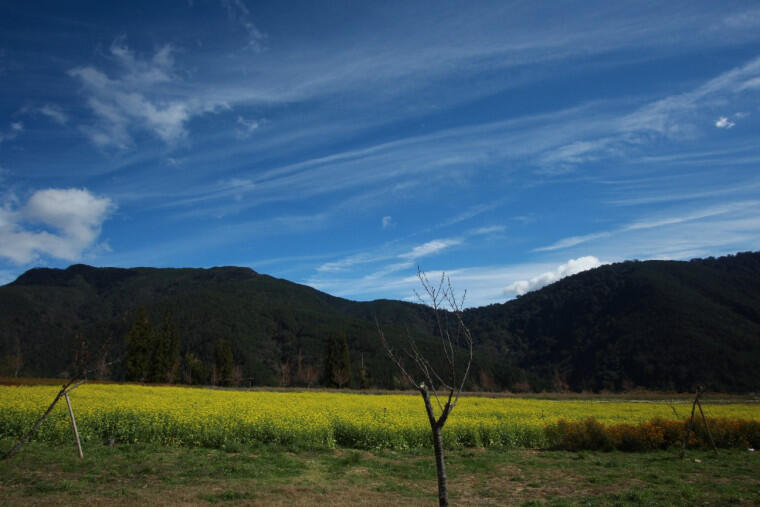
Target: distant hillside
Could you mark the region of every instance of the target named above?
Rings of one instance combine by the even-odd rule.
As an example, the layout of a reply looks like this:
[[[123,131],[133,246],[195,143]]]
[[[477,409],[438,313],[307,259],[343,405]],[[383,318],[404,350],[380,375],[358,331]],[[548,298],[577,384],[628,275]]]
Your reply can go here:
[[[104,268],[76,265],[64,269],[32,269],[0,289],[0,375],[54,376],[67,370],[83,339],[92,358],[108,360],[124,356],[124,338],[135,323],[140,308],[145,308],[150,322],[159,327],[168,314],[179,330],[181,358],[192,352],[203,364],[213,365],[218,342],[229,342],[236,368],[246,384],[271,385],[305,383],[296,372],[322,369],[326,347],[326,336],[337,331],[347,336],[353,371],[357,373],[363,360],[373,386],[398,387],[398,377],[380,349],[374,323],[375,314],[393,339],[403,340],[407,330],[421,340],[424,348],[435,347],[430,310],[421,305],[385,300],[362,303],[334,297],[311,288],[263,275],[246,268],[227,267],[206,269]],[[476,363],[470,388],[525,390],[619,390],[635,388],[690,390],[698,382],[712,389],[730,392],[760,391],[760,253],[744,253],[733,256],[684,262],[668,261],[627,262],[600,267],[568,278],[507,303],[468,310],[464,316],[476,339]],[[123,360],[101,372],[113,379],[124,378]]]
[[[478,348],[526,370],[534,389],[555,389],[565,387],[575,390],[620,390],[637,386],[655,389],[686,390],[702,382],[715,391],[760,391],[760,253],[742,253],[734,256],[685,262],[669,261],[626,262],[604,266],[578,274],[504,304],[479,308],[467,312],[469,325],[480,342]],[[509,369],[494,367],[496,373],[509,374]]]

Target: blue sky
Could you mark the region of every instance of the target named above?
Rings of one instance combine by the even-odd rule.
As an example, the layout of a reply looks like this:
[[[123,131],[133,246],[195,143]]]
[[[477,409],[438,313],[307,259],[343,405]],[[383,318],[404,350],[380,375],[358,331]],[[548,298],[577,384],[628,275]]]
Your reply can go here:
[[[4,2],[0,8],[0,284],[34,266],[64,267],[77,261],[98,266],[202,267],[237,264],[353,299],[410,298],[417,265],[433,274],[446,270],[457,288],[468,289],[468,305],[494,304],[598,264],[629,259],[682,259],[760,249],[760,5],[756,2],[520,2],[195,2]]]

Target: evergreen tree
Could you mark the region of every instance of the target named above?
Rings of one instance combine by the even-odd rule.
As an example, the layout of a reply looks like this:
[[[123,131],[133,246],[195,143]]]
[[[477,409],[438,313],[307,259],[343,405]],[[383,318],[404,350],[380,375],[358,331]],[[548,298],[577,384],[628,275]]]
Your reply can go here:
[[[127,380],[136,381],[146,381],[151,371],[151,366],[153,343],[153,331],[146,312],[145,308],[140,308],[137,313],[136,319],[126,337],[126,376]]]
[[[152,355],[148,380],[152,382],[160,383],[173,381],[179,364],[179,351],[180,343],[178,330],[172,319],[170,312],[167,311],[164,317],[164,323],[160,330],[153,333],[153,340]]]
[[[217,382],[219,385],[226,386],[230,386],[233,372],[233,366],[234,366],[230,342],[226,340],[220,340],[216,342],[215,351],[215,362]]]
[[[185,371],[184,379],[187,384],[200,385],[205,384],[208,378],[208,368],[206,364],[195,356],[193,353],[187,352],[184,357]]]
[[[324,382],[327,386],[341,388],[351,383],[351,374],[350,357],[346,338],[344,333],[337,333],[333,332],[328,335],[325,357],[324,374]]]
[[[208,375],[208,369],[205,364],[192,353],[186,353],[184,358],[185,368],[185,382],[191,384],[196,385],[200,385],[206,382]]]
[[[173,381],[179,366],[179,352],[180,342],[178,330],[173,322],[170,313],[166,313],[163,326],[159,329],[154,329],[150,322],[145,308],[140,308],[133,324],[125,339],[127,351],[126,364],[126,380],[145,382],[161,383]]]

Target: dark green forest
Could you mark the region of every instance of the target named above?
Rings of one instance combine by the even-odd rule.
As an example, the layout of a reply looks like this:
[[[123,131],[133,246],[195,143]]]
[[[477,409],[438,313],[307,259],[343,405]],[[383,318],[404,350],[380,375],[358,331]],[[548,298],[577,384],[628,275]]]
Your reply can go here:
[[[0,376],[58,376],[74,374],[75,365],[86,361],[91,377],[147,382],[261,386],[308,386],[406,388],[382,349],[374,322],[376,316],[393,346],[402,347],[411,335],[430,359],[438,355],[432,311],[423,305],[387,300],[356,302],[335,297],[302,285],[264,275],[247,268],[225,267],[207,269],[97,268],[79,264],[64,269],[32,268],[10,284],[0,287]],[[465,310],[464,319],[475,339],[475,359],[468,389],[526,391],[620,391],[638,389],[689,391],[698,383],[718,392],[760,392],[760,253],[747,252],[725,257],[679,261],[631,261],[607,265],[566,278],[506,303]]]

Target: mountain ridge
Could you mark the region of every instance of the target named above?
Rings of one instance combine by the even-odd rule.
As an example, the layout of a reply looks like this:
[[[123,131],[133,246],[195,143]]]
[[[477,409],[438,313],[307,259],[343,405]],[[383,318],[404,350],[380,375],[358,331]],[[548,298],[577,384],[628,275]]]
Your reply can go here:
[[[729,256],[687,261],[626,261],[578,273],[510,301],[466,310],[463,315],[476,340],[476,360],[469,388],[523,390],[624,390],[634,388],[688,390],[699,382],[725,392],[759,391],[760,360],[760,252],[745,252]],[[304,285],[261,274],[249,268],[229,266],[209,268],[99,268],[78,264],[65,269],[34,268],[0,289],[0,373],[50,377],[62,373],[73,358],[76,339],[85,335],[92,350],[112,358],[124,355],[124,341],[139,308],[145,308],[151,321],[157,324],[170,313],[181,336],[182,358],[190,352],[207,364],[213,363],[214,345],[222,339],[231,343],[235,363],[249,383],[258,385],[299,384],[296,368],[320,369],[326,336],[337,331],[347,334],[354,372],[364,363],[377,387],[399,387],[398,376],[380,348],[374,321],[375,315],[398,346],[404,343],[407,330],[433,354],[434,326],[430,309],[418,304],[392,300],[358,302],[336,297]],[[114,379],[124,378],[124,369],[117,365],[105,374]]]

